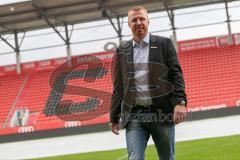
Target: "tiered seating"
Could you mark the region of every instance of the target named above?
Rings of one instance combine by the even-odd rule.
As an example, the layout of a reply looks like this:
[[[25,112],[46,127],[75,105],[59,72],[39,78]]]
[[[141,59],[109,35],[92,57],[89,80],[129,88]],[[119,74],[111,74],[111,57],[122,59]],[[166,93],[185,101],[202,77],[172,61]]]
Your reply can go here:
[[[28,85],[29,85],[23,94],[22,99],[22,103],[19,103],[18,108],[28,108],[32,114],[33,112],[37,118],[35,124],[42,124],[63,121],[60,117],[62,115],[68,115],[73,116],[73,112],[80,112],[84,108],[84,104],[89,107],[89,102],[96,106],[103,98],[101,94],[96,94],[96,90],[107,92],[109,96],[104,98],[109,100],[111,93],[112,89],[110,71],[111,67],[109,62],[103,69],[98,71],[97,66],[89,73],[90,78],[96,76],[96,80],[92,82],[86,81],[82,77],[89,78],[84,74],[86,70],[77,70],[68,75],[64,82],[59,81],[55,80],[52,87],[50,81],[50,76],[54,73],[49,71],[45,72],[35,73],[28,75]],[[70,113],[65,110],[61,113],[56,113],[57,109],[56,108],[60,102],[65,102],[63,101],[68,101],[72,102],[72,112]],[[77,87],[84,87],[85,92],[85,97],[83,93],[78,93],[80,91]],[[69,93],[68,88],[69,85],[76,86],[76,88]],[[92,117],[96,118],[97,118],[98,113],[94,113]],[[95,102],[91,97],[97,98],[99,102]],[[85,117],[87,119],[81,118],[81,120],[89,120],[91,117]],[[108,109],[103,113],[106,113],[110,110]],[[97,112],[102,112],[102,109]],[[80,120],[79,117],[75,120]],[[60,89],[57,91],[53,89]],[[76,91],[77,93],[72,93]]]
[[[29,75],[29,79],[28,80],[29,86],[25,91],[23,100],[24,104],[25,107],[29,109],[31,113],[35,112],[35,114],[37,114],[40,123],[43,115],[44,117],[43,110],[44,108],[47,100],[50,94],[51,88],[49,85],[49,79],[51,72],[41,72],[39,73],[34,73]],[[46,118],[46,122],[47,121],[52,118]],[[39,122],[34,122],[37,123]]]
[[[14,107],[14,103],[16,99],[19,92],[20,92],[21,86],[22,86],[24,82],[25,76],[21,75],[22,76],[15,76],[1,77],[0,80],[0,106],[1,110],[0,115],[0,124],[2,124],[3,125],[7,117],[9,112],[11,111],[12,107]]]
[[[188,96],[189,102],[189,106],[193,111],[195,107],[218,105],[235,106],[238,99],[240,99],[240,87],[239,83],[240,77],[240,62],[239,64],[240,56],[240,46],[227,46],[223,47],[219,47],[211,48],[179,53],[179,56],[182,66],[186,83],[186,89]]]
[[[110,105],[110,100],[112,88],[111,71],[111,62],[104,62],[103,69],[98,66],[93,66],[87,73],[82,69],[76,69],[66,76],[64,81],[61,77],[49,78],[54,74],[54,69],[43,71],[36,71],[16,76],[1,77],[0,82],[0,102],[1,107],[0,118],[0,124],[4,123],[9,113],[21,108],[27,108],[30,112],[30,117],[27,125],[35,126],[35,130],[39,130],[63,127],[67,127],[64,124],[65,121],[81,121],[82,126],[94,123],[108,122],[108,113]],[[223,105],[230,106],[236,106],[236,102],[240,97],[240,87],[239,83],[240,77],[240,53],[240,46],[226,46],[224,47],[217,47],[205,49],[193,50],[179,53],[179,57],[182,67],[186,84],[186,90],[188,97],[188,105],[190,110],[201,110],[205,109],[209,106]]]

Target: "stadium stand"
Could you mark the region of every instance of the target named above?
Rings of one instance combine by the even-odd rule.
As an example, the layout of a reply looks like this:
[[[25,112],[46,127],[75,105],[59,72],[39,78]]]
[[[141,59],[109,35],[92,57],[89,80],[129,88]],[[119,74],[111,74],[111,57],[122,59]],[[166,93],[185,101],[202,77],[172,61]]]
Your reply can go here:
[[[20,75],[14,74],[11,72],[9,76],[5,66],[1,68],[2,70],[3,78],[1,78],[1,93],[7,95],[7,99],[1,104],[1,109],[3,104],[4,112],[1,113],[1,128],[10,129],[10,121],[14,111],[27,108],[30,112],[30,115],[26,126],[38,126],[33,129],[37,128],[41,130],[43,129],[63,127],[69,127],[81,125],[92,124],[106,122],[108,119],[107,113],[109,110],[109,104],[102,102],[110,98],[112,88],[111,81],[111,61],[112,53],[100,53],[98,57],[103,57],[105,54],[104,62],[101,67],[93,63],[90,67],[85,65],[79,65],[82,61],[87,59],[88,60],[82,64],[88,63],[89,56],[80,56],[80,61],[77,56],[75,60],[79,61],[78,65],[80,67],[75,70],[69,69],[66,75],[68,77],[62,77],[64,69],[60,67],[63,66],[66,59],[60,59],[28,63],[22,65],[24,72]],[[0,134],[8,132],[11,133],[18,130],[15,129],[5,131],[1,130]],[[50,79],[52,78],[57,78],[53,76],[60,68],[61,70],[57,79]],[[72,84],[79,87],[72,90],[67,88]],[[78,123],[75,122],[80,119],[85,121],[84,122]],[[64,110],[60,112],[57,106]],[[81,88],[81,92],[77,93],[80,86]],[[71,107],[67,109],[66,105],[71,105]],[[74,119],[74,122],[68,122],[73,119]],[[100,88],[102,92],[97,92]],[[80,93],[88,94],[88,96],[84,95]],[[71,115],[69,116],[69,110],[71,111]],[[96,58],[99,54],[95,54]],[[62,63],[61,66],[57,63]],[[8,89],[10,85],[12,88]],[[89,113],[85,114],[87,110]],[[63,122],[68,121],[67,124]],[[76,114],[75,117],[72,113]]]
[[[196,111],[220,108],[223,108],[229,106],[237,106],[240,95],[239,90],[240,90],[239,79],[240,78],[238,73],[240,69],[239,61],[240,57],[239,53],[240,49],[240,46],[230,45],[231,46],[220,46],[201,49],[194,50],[190,51],[180,52],[179,55],[186,81],[186,89],[189,97],[189,101],[190,111]]]
[[[190,103],[192,107],[196,106],[203,105],[207,106],[212,105],[219,103],[219,99],[228,106],[234,106],[236,105],[237,97],[239,97],[239,87],[238,83],[239,77],[237,74],[239,71],[239,63],[238,63],[240,47],[233,47],[229,46],[231,47],[213,48],[211,52],[208,50],[198,51],[189,56],[187,56],[183,59],[190,59],[193,57],[195,58],[189,62],[192,64],[186,63],[185,65],[189,64],[189,67],[185,67],[189,70],[186,75],[187,77],[187,84],[192,85],[187,87],[188,91],[190,95]]]
[[[21,90],[21,86],[22,86],[25,80],[25,76],[21,76],[23,75],[17,77],[7,76],[5,77],[0,79],[0,99],[1,105],[0,120],[0,124],[4,124],[3,123],[6,119],[9,112],[12,106],[15,102],[16,97],[17,98],[19,90]],[[10,84],[11,88],[9,88],[9,86]]]
[[[110,106],[110,98],[112,89],[111,74],[113,53],[106,52],[83,56],[74,57],[72,69],[67,68],[66,58],[22,64],[23,73],[19,75],[13,71],[15,66],[10,66],[0,67],[1,82],[1,88],[0,92],[2,96],[0,98],[1,103],[0,124],[1,124],[0,135],[27,132],[60,128],[74,127],[95,124],[99,124],[108,122],[108,110]],[[240,46],[236,40],[234,45],[220,43],[218,36],[209,38],[179,42],[179,57],[182,67],[186,83],[186,88],[189,99],[188,108],[188,112],[199,111],[238,106],[240,97],[239,75],[240,67],[239,61],[240,57]],[[28,109],[30,113],[26,126],[20,127],[10,127],[9,124],[14,112],[20,109]],[[95,60],[88,57],[99,57],[101,63],[93,64]],[[86,65],[91,62],[91,67]]]

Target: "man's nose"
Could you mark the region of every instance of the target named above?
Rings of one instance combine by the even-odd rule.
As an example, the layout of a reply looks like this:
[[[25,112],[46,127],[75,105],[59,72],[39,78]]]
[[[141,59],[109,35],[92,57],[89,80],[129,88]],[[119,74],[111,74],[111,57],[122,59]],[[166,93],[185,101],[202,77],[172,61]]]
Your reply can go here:
[[[141,24],[140,18],[139,20],[138,18],[136,24]]]

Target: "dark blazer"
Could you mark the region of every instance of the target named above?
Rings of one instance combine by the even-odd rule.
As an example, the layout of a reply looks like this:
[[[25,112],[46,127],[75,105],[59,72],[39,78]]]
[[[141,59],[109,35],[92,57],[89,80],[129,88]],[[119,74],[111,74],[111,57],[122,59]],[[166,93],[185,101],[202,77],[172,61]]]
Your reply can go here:
[[[177,104],[182,100],[184,100],[187,102],[185,90],[185,84],[183,78],[182,72],[177,56],[176,51],[171,40],[168,38],[152,35],[150,33],[149,60],[148,67],[148,81],[150,90],[150,94],[152,99],[153,105],[160,109],[162,113],[168,114],[169,113],[173,113],[174,107]],[[119,123],[121,117],[122,126],[125,127],[131,115],[132,106],[133,108],[136,105],[135,98],[136,93],[134,77],[133,56],[133,49],[132,40],[129,41],[121,42],[116,52],[114,59],[113,86],[113,92],[111,101],[110,116],[110,123]]]

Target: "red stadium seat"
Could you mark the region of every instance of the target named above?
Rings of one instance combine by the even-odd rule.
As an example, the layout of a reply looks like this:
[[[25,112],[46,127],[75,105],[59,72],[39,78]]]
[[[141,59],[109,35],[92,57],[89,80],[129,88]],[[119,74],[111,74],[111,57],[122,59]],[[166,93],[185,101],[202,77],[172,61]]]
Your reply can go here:
[[[68,105],[69,101],[75,105],[79,104],[79,106],[74,108],[80,112],[84,103],[92,103],[94,105],[102,103],[101,99],[108,99],[108,105],[109,105],[112,90],[111,73],[111,62],[104,62],[104,67],[105,71],[100,74],[102,75],[97,74],[97,78],[95,80],[91,79],[91,76],[84,80],[84,79],[80,77],[82,73],[77,70],[70,75],[65,85],[72,85],[76,87],[85,87],[86,89],[87,95],[96,95],[92,98],[96,98],[100,101],[94,101],[87,96],[78,94],[79,90],[71,90],[70,95],[67,87],[62,88],[64,93],[57,93],[51,97],[54,91],[50,85],[50,77],[53,73],[54,69],[24,73],[20,75],[3,76],[0,80],[0,103],[1,107],[0,118],[1,130],[0,128],[0,135],[8,132],[1,132],[5,129],[9,128],[9,122],[15,110],[22,108],[26,108],[29,110],[30,114],[27,125],[35,126],[35,130],[38,130],[61,128],[71,126],[71,123],[65,123],[66,120],[73,120],[78,121],[78,116],[84,116],[80,113],[76,115],[67,113],[70,111],[63,109],[60,115],[56,115],[56,104],[58,104],[60,100],[65,103],[61,105]],[[180,62],[181,63],[186,83],[186,90],[188,97],[188,107],[189,111],[195,111],[227,106],[229,107],[236,106],[236,102],[240,99],[240,87],[239,83],[240,77],[240,53],[240,46],[224,46],[222,47],[216,47],[187,51],[182,51],[178,53]],[[93,113],[91,116],[86,114],[86,120],[80,119],[78,125],[87,125],[108,122],[108,113],[109,106],[107,106],[102,114],[88,110]],[[63,84],[54,83],[55,87],[61,88]],[[95,94],[99,91],[103,91],[110,94]],[[92,70],[88,75],[96,74],[97,70]],[[16,130],[11,131],[16,133]],[[59,94],[59,97],[55,96]]]

